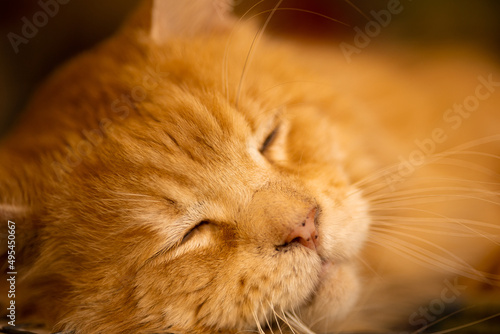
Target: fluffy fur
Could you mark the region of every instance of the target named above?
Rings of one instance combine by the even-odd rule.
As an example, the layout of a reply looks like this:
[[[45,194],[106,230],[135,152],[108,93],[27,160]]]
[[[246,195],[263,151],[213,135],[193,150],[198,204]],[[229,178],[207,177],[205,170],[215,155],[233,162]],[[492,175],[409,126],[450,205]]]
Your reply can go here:
[[[499,285],[490,260],[480,267],[484,255],[498,250],[498,175],[498,129],[491,124],[498,120],[499,92],[492,91],[474,114],[460,125],[460,131],[445,131],[446,139],[412,171],[403,175],[399,161],[421,147],[414,141],[429,138],[452,101],[474,94],[478,75],[500,80],[493,67],[461,64],[430,63],[409,75],[375,55],[360,59],[354,68],[346,66],[341,55],[320,46],[303,46],[262,36],[257,25],[229,17],[227,2],[197,1],[185,8],[174,1],[147,2],[117,35],[63,67],[37,92],[19,126],[2,142],[0,177],[0,217],[16,221],[19,275],[17,304],[19,319],[43,321],[51,330],[79,333],[231,333],[291,328],[304,333],[391,326],[393,318],[375,323],[364,310],[368,305],[394,304],[403,292],[408,304],[415,305],[439,293],[444,278],[461,275],[491,286]],[[319,239],[315,251],[285,238],[313,213]],[[359,259],[385,277],[381,285],[359,266]],[[446,96],[435,91],[455,81],[461,82]],[[360,252],[367,238],[372,242],[365,255]],[[381,296],[378,284],[392,293]]]

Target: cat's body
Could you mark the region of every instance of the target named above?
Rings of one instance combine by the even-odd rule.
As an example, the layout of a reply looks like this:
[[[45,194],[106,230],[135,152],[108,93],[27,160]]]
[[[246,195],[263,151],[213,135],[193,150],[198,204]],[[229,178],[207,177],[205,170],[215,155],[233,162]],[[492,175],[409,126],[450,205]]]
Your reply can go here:
[[[17,303],[19,318],[44,321],[53,329],[82,333],[232,333],[263,328],[270,323],[301,320],[319,332],[392,325],[373,321],[362,310],[373,305],[396,304],[399,292],[392,288],[399,285],[418,293],[407,294],[408,309],[399,308],[399,316],[442,291],[442,283],[460,273],[490,286],[498,285],[498,277],[487,277],[465,265],[480,266],[485,255],[498,251],[498,174],[497,158],[472,155],[469,151],[499,154],[498,107],[500,103],[500,74],[491,66],[451,65],[447,70],[441,60],[416,69],[409,83],[398,67],[360,55],[358,63],[346,66],[342,56],[315,45],[310,52],[287,42],[263,38],[255,25],[231,20],[220,3],[199,1],[191,8],[168,1],[155,1],[150,23],[151,6],[148,2],[118,35],[64,67],[37,93],[20,125],[1,145],[1,218],[16,221],[19,270]],[[475,140],[486,142],[481,146],[462,147],[469,159],[462,163],[435,154]],[[446,113],[450,107],[479,92],[480,105],[469,114]],[[361,272],[360,259],[386,278],[376,282]],[[445,91],[443,82],[464,82],[445,94],[425,85],[429,82]],[[431,263],[432,269],[399,257],[398,252]],[[435,243],[450,250],[434,262]],[[494,272],[495,256],[480,270]],[[379,284],[395,295],[376,295]],[[364,254],[360,251],[367,237],[371,243]],[[368,233],[370,222],[375,226],[373,234]],[[399,231],[397,225],[414,229]]]

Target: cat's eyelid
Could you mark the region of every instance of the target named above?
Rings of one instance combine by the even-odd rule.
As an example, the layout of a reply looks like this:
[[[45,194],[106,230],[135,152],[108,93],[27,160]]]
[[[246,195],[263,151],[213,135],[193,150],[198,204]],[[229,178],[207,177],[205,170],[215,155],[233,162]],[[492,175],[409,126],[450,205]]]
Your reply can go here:
[[[206,219],[204,219],[199,222],[191,227],[184,235],[178,245],[179,246],[188,241],[192,236],[195,231],[200,227],[204,225],[210,224],[210,221]]]
[[[187,213],[181,217],[178,217],[178,219],[173,220],[165,226],[164,231],[165,241],[162,247],[162,252],[168,251],[177,247],[185,234],[199,223],[199,220]]]
[[[276,125],[274,128],[268,135],[265,139],[261,146],[259,150],[261,153],[265,153],[265,152],[274,142],[279,134],[279,132],[281,124]]]
[[[285,108],[280,108],[268,121],[258,132],[259,142],[259,153],[265,151],[272,143],[276,138],[279,131],[285,121],[284,114]]]
[[[185,240],[184,240],[188,234],[196,229],[201,224],[209,223],[209,220],[194,221],[190,219],[181,219],[183,220],[176,221],[173,226],[168,232],[166,241],[158,251],[151,256],[148,260],[153,260],[158,257],[173,252],[171,256],[176,257],[176,252]]]

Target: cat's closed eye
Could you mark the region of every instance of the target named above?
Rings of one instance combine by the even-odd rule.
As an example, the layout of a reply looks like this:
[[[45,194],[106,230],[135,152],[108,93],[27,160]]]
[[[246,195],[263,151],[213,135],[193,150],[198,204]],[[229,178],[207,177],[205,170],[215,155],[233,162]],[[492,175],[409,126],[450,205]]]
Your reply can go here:
[[[201,221],[186,232],[181,241],[180,244],[181,245],[186,243],[199,233],[201,233],[209,228],[209,226],[207,226],[211,223],[207,220],[203,220]]]
[[[279,125],[275,127],[266,138],[263,143],[259,151],[263,154],[267,153],[266,152],[271,146],[275,141],[279,133],[280,125]]]

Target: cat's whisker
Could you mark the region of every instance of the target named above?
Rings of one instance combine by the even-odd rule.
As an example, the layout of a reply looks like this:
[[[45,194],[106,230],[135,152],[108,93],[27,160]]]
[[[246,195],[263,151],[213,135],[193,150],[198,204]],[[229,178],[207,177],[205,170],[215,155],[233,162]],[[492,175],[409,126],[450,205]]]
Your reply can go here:
[[[433,215],[440,216],[433,212],[426,210],[419,209],[415,207],[414,207],[392,206],[388,204],[383,204],[385,205],[379,205],[371,207],[369,209],[372,214],[377,215],[377,212],[382,212],[387,215],[387,211],[391,210],[395,212],[415,211],[416,212],[423,213],[427,213],[431,215]]]
[[[488,168],[484,167],[480,164],[474,163],[463,159],[453,158],[441,158],[428,164],[437,165],[446,165],[456,167],[458,167],[472,171],[492,177],[500,178],[500,174]]]
[[[497,142],[500,142],[500,134],[495,134],[497,135],[493,135],[484,137],[469,141],[465,143],[456,146],[440,153],[436,154],[437,155],[450,155],[455,154],[459,152],[465,151],[471,148],[479,146],[486,144]]]
[[[372,237],[367,237],[367,245],[368,247],[372,246],[376,248],[379,247],[385,248],[396,253],[422,266],[435,271],[441,268],[439,263],[435,263],[431,258],[427,259],[420,259],[421,254],[411,249],[398,244],[395,240],[383,240],[383,242]],[[378,238],[380,236],[375,236]]]
[[[448,233],[457,233],[456,236],[465,237],[475,237],[479,236],[483,237],[488,236],[491,238],[496,238],[499,236],[497,233],[480,230],[470,227],[472,226],[495,230],[500,230],[500,227],[495,224],[464,219],[438,218],[425,218],[398,216],[376,216],[372,221],[372,226],[396,228],[416,230],[432,233],[444,233],[448,235]]]
[[[275,310],[274,306],[270,305],[272,309],[276,323],[278,324],[278,327],[280,331],[281,334],[282,330],[280,324],[279,326],[280,321],[278,320],[284,321],[282,322],[286,324],[285,317],[281,315]]]
[[[353,187],[364,193],[371,187],[378,187],[382,189],[386,189],[389,185],[385,182],[377,182],[375,181],[380,181],[382,178],[395,173],[398,171],[398,163],[393,164],[380,169],[362,179],[357,181],[352,184]],[[376,182],[367,187],[366,185],[372,182]]]
[[[318,12],[313,11],[300,8],[276,8],[275,11],[294,11],[306,13],[314,15],[328,20],[337,23],[339,23],[345,26],[349,27],[350,25],[346,23],[339,20],[333,18],[327,15],[322,14]],[[248,19],[250,19],[254,18],[263,14],[273,12],[273,9],[267,9],[269,10],[264,10],[259,12],[255,14]]]
[[[432,211],[419,209],[415,208],[405,208],[398,207],[390,209],[397,210],[405,210],[428,214],[434,217],[431,218],[429,217],[411,217],[406,218],[411,221],[411,220],[430,223],[433,222],[438,222],[443,223],[460,225],[466,229],[478,235],[487,239],[496,244],[499,243],[492,238],[499,238],[495,235],[489,236],[482,232],[472,228],[469,225],[481,226],[487,228],[497,229],[500,228],[496,225],[484,222],[466,219],[456,219],[445,216]],[[375,213],[374,216],[383,219],[382,216],[378,215]],[[375,212],[378,210],[371,209]],[[383,212],[387,212],[384,208]],[[384,220],[387,222],[387,219]]]
[[[251,44],[244,63],[236,93],[235,105],[238,109],[238,104],[242,89],[244,80],[255,51],[256,46],[261,39],[270,21],[274,15],[277,9],[281,4],[283,0],[279,0],[275,6],[268,16],[266,20],[256,34]]]
[[[296,330],[300,330],[301,332],[301,334],[315,334],[314,332],[310,330],[310,328],[303,323],[300,319],[300,317],[296,314],[295,310],[290,311],[293,313],[289,314],[289,319],[290,321],[293,325]]]
[[[287,324],[292,332],[292,333],[301,334],[316,334],[310,330],[298,317],[294,311],[292,309],[292,313],[288,312],[286,313],[288,317],[287,318]]]
[[[282,309],[284,308],[280,308],[281,313],[281,317],[280,317],[283,321],[288,327],[292,332],[293,334],[297,334],[294,329],[289,320],[287,316],[287,313]]]
[[[370,212],[374,215],[374,218],[381,217],[385,217],[376,212],[382,212],[386,215],[388,210],[395,212],[414,212],[420,214],[425,214],[432,217],[406,217],[409,219],[414,219],[422,221],[424,220],[428,222],[437,221],[444,221],[456,223],[464,226],[468,225],[466,224],[480,226],[497,229],[498,227],[497,225],[493,225],[486,222],[468,219],[459,219],[446,216],[433,211],[421,209],[416,207],[412,207],[394,206],[387,204],[382,205],[378,205],[370,208]],[[387,217],[391,217],[400,218],[394,214]]]
[[[426,325],[411,333],[409,334],[416,334],[424,332],[427,329],[438,324],[451,317],[455,315],[470,309],[474,308],[476,306],[470,306],[468,307],[462,308],[444,316]]]
[[[500,160],[500,155],[478,151],[471,151],[463,150],[465,151],[461,151],[454,154],[459,155],[468,155],[485,157],[494,158],[492,159]]]
[[[491,229],[500,229],[500,228],[497,224],[484,222],[475,220],[465,219],[456,219],[447,217],[441,218],[443,217],[417,217],[399,216],[393,215],[389,216],[379,215],[375,215],[376,220],[373,220],[374,225],[380,224],[393,226],[397,224],[398,228],[402,223],[403,225],[408,224],[415,225],[415,222],[419,226],[424,225],[428,225],[435,228],[438,227],[442,227],[442,225],[447,225],[456,228],[456,225],[465,225],[464,227],[471,225],[483,227]],[[396,221],[393,223],[390,221]]]
[[[435,154],[427,158],[426,162],[417,168],[425,168],[426,165],[431,164],[436,164],[436,162],[450,156],[463,153],[471,155],[480,155],[496,159],[500,158],[496,155],[480,152],[471,151],[468,149],[478,146],[499,141],[500,141],[500,135],[493,135],[468,142],[440,153]],[[385,189],[392,184],[389,182],[377,182],[368,186],[364,186],[378,180],[383,181],[383,177],[387,177],[391,175],[398,175],[399,162],[398,162],[378,170],[353,184],[353,187],[358,188],[366,194],[369,194],[369,189],[375,187],[380,188],[377,190]],[[492,171],[486,168],[479,168],[479,170],[488,174],[492,174]],[[470,165],[466,165],[463,163],[458,163],[464,167],[476,169]],[[450,163],[456,166],[458,161],[445,161],[446,163]],[[407,179],[403,176],[401,176],[402,181]]]
[[[359,255],[357,254],[355,254],[355,258],[361,263],[378,278],[384,280],[383,276],[382,276],[365,260]]]
[[[388,229],[375,227],[371,227],[374,231],[398,234],[405,236],[422,241],[426,241],[426,240],[417,237],[404,232],[399,231],[401,232],[396,231],[393,229]],[[479,233],[480,236],[485,238],[497,245],[500,245],[497,241],[494,240],[490,237],[484,234],[483,234],[476,231],[473,232]],[[425,232],[431,233],[435,235],[439,233],[433,230],[426,230]],[[443,233],[443,235],[447,235],[448,236],[453,234],[449,233]],[[427,242],[424,243],[435,245],[427,241]],[[464,236],[467,237],[471,237],[467,235],[466,235]],[[445,249],[441,249],[442,252]],[[460,235],[461,237],[465,237],[461,235]],[[466,265],[470,267],[468,264]]]
[[[241,75],[236,94],[235,104],[238,108],[238,103],[242,88],[243,82],[254,54],[255,48],[267,27],[267,26],[271,19],[277,11],[297,11],[312,14],[324,18],[328,20],[348,26],[349,25],[341,21],[320,13],[308,10],[297,8],[278,8],[283,0],[279,0],[273,9],[261,11],[248,18],[250,19],[263,14],[270,13],[252,42],[243,66]],[[227,59],[229,45],[233,32],[231,34],[226,45],[226,49],[224,53],[223,62],[223,86],[225,89],[227,102],[229,99],[228,66],[228,57]],[[258,5],[264,1],[260,1],[248,10],[245,13],[238,21],[236,25],[244,18],[247,19],[246,16]]]
[[[441,177],[419,177],[418,180],[413,180],[406,183],[407,184],[412,184],[413,182],[417,184],[429,183],[430,184],[435,184],[438,182],[443,182],[443,184],[451,185],[452,184],[471,184],[475,186],[481,185],[485,186],[477,189],[486,189],[484,190],[490,189],[490,186],[500,186],[500,182],[478,180],[467,178],[463,178]]]
[[[490,241],[500,247],[500,242],[496,241],[495,238],[498,238],[498,235],[488,234],[482,233],[478,231],[473,230],[474,234],[468,233],[451,232],[446,230],[436,230],[434,225],[428,228],[401,225],[396,225],[393,223],[386,223],[377,221],[374,225],[383,227],[379,230],[385,230],[389,232],[396,226],[397,226],[397,229],[401,229],[409,231],[426,233],[434,235],[439,235],[456,237],[463,238],[478,238],[477,234],[478,235]],[[453,226],[448,229],[456,230],[460,230],[457,226]],[[387,228],[388,225],[391,229]]]
[[[263,301],[261,300],[260,299],[260,304],[262,312],[264,316],[267,327],[268,328],[271,330],[271,328],[272,328],[267,316],[267,313],[263,305]]]
[[[359,7],[354,4],[349,0],[343,0],[347,3],[353,8],[360,14],[368,21],[372,20],[371,19],[368,15],[363,12]]]
[[[447,198],[442,195],[433,195],[417,196],[399,199],[387,200],[382,201],[374,203],[378,208],[383,208],[390,207],[394,209],[398,208],[400,206],[416,205],[437,203],[440,202],[446,202],[457,201],[467,199],[491,204],[495,206],[500,206],[500,203],[490,199],[484,198],[477,196],[468,195],[452,194],[448,194]]]
[[[261,334],[265,334],[263,329],[262,328],[260,324],[260,322],[257,315],[255,310],[253,308],[252,310],[252,314],[256,324],[258,332]]]
[[[483,181],[479,178],[472,178],[469,172],[466,178],[456,178],[434,177],[429,177],[425,178],[421,177],[414,179],[405,182],[404,187],[394,188],[386,192],[387,194],[391,194],[403,191],[407,191],[413,189],[432,189],[436,187],[459,187],[465,188],[471,186],[476,190],[482,189],[483,190],[488,190],[492,186],[500,185],[500,182],[496,182],[492,181],[491,182]],[[371,195],[367,193],[366,196]]]
[[[435,271],[443,271],[443,264],[435,259],[431,256],[427,257],[425,255],[418,252],[421,249],[417,247],[413,247],[398,243],[399,239],[389,239],[376,235],[379,240],[369,237],[367,240],[368,242],[381,247],[385,248],[394,252],[422,266]],[[449,271],[456,273],[456,268],[449,268]],[[413,249],[416,248],[417,250]]]
[[[281,328],[277,313],[275,310],[274,306],[271,302],[267,301],[268,304],[272,312],[273,317],[276,324],[280,333],[281,334],[283,334],[283,332]]]
[[[474,271],[477,271],[471,266],[463,260],[444,248],[435,244],[435,243],[429,241],[411,234],[399,231],[382,229],[378,229],[377,227],[373,227],[373,231],[386,232],[402,236],[415,240],[428,245],[446,254],[457,261],[457,263],[461,263],[464,267],[469,268]],[[429,250],[422,248],[423,253],[428,255],[437,257],[438,261],[445,263],[454,263],[445,258],[436,254]],[[412,245],[416,249],[421,248],[415,245]],[[411,245],[409,242],[403,242],[410,245]],[[389,235],[385,234],[386,238]]]
[[[391,192],[384,192],[368,194],[363,194],[363,196],[372,206],[377,207],[383,204],[390,203],[398,203],[403,201],[407,201],[411,199],[417,199],[432,198],[433,202],[437,198],[442,197],[441,201],[461,199],[458,197],[467,198],[473,198],[483,200],[496,199],[500,194],[500,192],[489,190],[498,183],[480,184],[479,183],[471,180],[469,184],[457,185],[453,185],[449,184],[443,185],[436,184],[432,186],[423,185],[417,185],[403,189],[395,190]],[[493,204],[497,205],[497,201],[493,201]],[[500,188],[500,183],[498,185]]]
[[[500,316],[500,312],[489,316],[485,317],[475,321],[462,325],[458,326],[448,329],[440,331],[434,332],[431,334],[443,334],[448,333],[455,332],[461,329],[473,326],[475,325],[489,320]]]
[[[419,196],[417,197],[397,200],[397,199],[379,202],[374,204],[370,209],[371,211],[388,209],[397,210],[400,208],[411,208],[408,206],[419,206],[423,204],[444,203],[452,203],[452,201],[458,202],[461,200],[473,200],[481,202],[495,206],[500,206],[500,203],[496,202],[495,201],[477,196],[457,195],[449,195],[449,199],[442,196],[434,195],[429,195],[427,196]]]
[[[433,199],[441,197],[445,199],[449,197],[482,198],[482,199],[495,198],[500,194],[499,192],[489,191],[484,191],[473,189],[467,189],[465,188],[461,190],[457,188],[457,191],[442,192],[444,188],[435,187],[435,191],[428,189],[419,190],[417,189],[405,192],[402,191],[394,194],[385,194],[377,197],[365,198],[374,206],[378,206],[379,204],[396,203],[399,201],[405,201],[415,199],[431,198]]]
[[[233,36],[234,32],[244,19],[247,19],[247,15],[251,13],[253,9],[266,0],[260,0],[252,6],[242,15],[240,17],[232,29],[227,40],[223,56],[222,63],[223,63],[222,70],[223,71],[222,75],[223,91],[226,95],[226,101],[230,102],[229,91],[229,63],[228,59],[229,49]]]
[[[308,326],[312,327],[316,326],[319,322],[329,318],[325,315],[321,315],[323,316],[317,316],[313,319],[308,319],[309,324],[311,324]]]
[[[404,241],[398,238],[389,236],[384,233],[373,232],[373,236],[375,236],[381,240],[376,240],[371,237],[368,238],[369,241],[383,247],[394,250],[398,254],[407,258],[423,266],[436,271],[443,271],[444,268],[449,272],[479,281],[492,285],[495,285],[493,281],[499,281],[499,276],[479,271],[466,264],[458,267],[454,266],[451,260],[445,258],[423,248]],[[458,261],[464,263],[463,259]],[[457,258],[453,254],[452,257]]]
[[[479,174],[485,175],[493,177],[500,177],[500,174],[489,168],[484,167],[482,164],[473,162],[465,158],[460,158],[456,156],[463,155],[463,152],[456,152],[452,154],[451,153],[443,154],[437,154],[430,159],[426,162],[425,166],[443,165],[457,167],[467,170],[476,172]],[[499,157],[491,154],[490,157],[494,157],[496,160]],[[476,155],[479,155],[483,152],[476,152]],[[470,151],[468,155],[471,155]]]
[[[400,190],[389,193],[376,196],[365,196],[365,198],[374,204],[379,203],[383,203],[394,199],[405,198],[403,199],[415,198],[419,198],[416,196],[412,197],[409,195],[432,196],[446,196],[458,194],[473,194],[490,195],[494,197],[500,195],[500,192],[493,191],[489,191],[484,189],[478,188],[465,187],[453,186],[435,186],[433,187],[418,188],[410,189]]]

